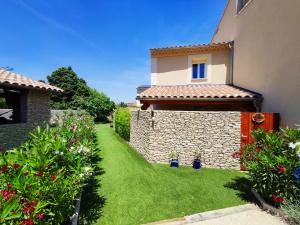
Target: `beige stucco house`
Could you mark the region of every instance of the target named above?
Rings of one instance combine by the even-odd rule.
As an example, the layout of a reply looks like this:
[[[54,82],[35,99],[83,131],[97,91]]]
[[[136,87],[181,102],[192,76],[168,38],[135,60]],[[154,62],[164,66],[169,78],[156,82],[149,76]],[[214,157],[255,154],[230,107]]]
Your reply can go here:
[[[225,9],[223,15],[212,39],[212,42],[234,41],[233,84],[261,93],[265,97],[262,106],[262,110],[279,112],[281,115],[281,124],[292,126],[300,121],[300,100],[299,96],[300,80],[300,31],[299,27],[300,15],[300,1],[290,0],[242,0],[229,0]]]
[[[150,107],[155,110],[170,110],[193,111],[259,111],[263,97],[258,93],[233,85],[232,81],[233,53],[233,42],[221,42],[202,45],[182,46],[178,46],[163,48],[157,48],[151,49],[151,86],[142,86],[138,88],[138,94],[137,99],[143,104],[141,109],[146,109]]]
[[[298,23],[300,19],[300,1],[290,0],[283,1],[279,0],[229,0],[210,44],[205,45],[179,46],[151,49],[151,86],[147,87],[143,86],[138,88],[137,99],[143,104],[142,109],[152,108],[152,109],[212,111],[252,111],[279,112],[281,116],[281,124],[292,126],[299,122],[300,108],[299,90],[300,86],[300,32]]]

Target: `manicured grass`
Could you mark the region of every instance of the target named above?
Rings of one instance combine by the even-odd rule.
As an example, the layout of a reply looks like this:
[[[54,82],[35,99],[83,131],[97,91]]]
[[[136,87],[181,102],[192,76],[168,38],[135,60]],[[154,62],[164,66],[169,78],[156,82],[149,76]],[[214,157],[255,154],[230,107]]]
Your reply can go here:
[[[228,187],[234,179],[246,177],[242,173],[235,171],[212,169],[203,169],[196,171],[189,167],[181,167],[178,169],[172,169],[168,165],[150,164],[144,160],[141,156],[124,141],[114,133],[114,130],[105,124],[98,125],[98,138],[101,151],[100,156],[104,159],[100,162],[100,166],[103,170],[104,174],[98,176],[101,186],[97,191],[105,200],[102,210],[102,215],[95,224],[101,225],[132,225],[139,224],[166,219],[179,217],[205,211],[244,204],[247,202],[241,198],[242,193],[234,188]]]

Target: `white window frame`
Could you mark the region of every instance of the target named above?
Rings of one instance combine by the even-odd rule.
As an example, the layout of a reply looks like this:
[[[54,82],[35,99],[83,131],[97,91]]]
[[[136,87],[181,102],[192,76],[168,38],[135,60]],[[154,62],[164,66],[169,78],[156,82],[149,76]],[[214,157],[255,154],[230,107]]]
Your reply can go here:
[[[193,80],[202,79],[202,80],[207,79],[207,64],[204,60],[203,62],[195,63],[192,63],[192,66],[195,64],[197,65],[197,78],[194,78],[193,75],[193,67],[192,70],[192,78]],[[200,64],[204,64],[204,78],[200,78]]]
[[[199,82],[204,83],[211,83],[211,74],[212,70],[211,63],[211,54],[201,54],[197,55],[189,55],[188,58],[188,83],[195,83]],[[205,63],[205,78],[193,78],[193,74],[192,65],[197,63],[193,63],[193,58],[201,58],[206,59],[202,61],[204,62],[200,62],[196,64]],[[198,70],[201,68],[198,66],[199,67]]]

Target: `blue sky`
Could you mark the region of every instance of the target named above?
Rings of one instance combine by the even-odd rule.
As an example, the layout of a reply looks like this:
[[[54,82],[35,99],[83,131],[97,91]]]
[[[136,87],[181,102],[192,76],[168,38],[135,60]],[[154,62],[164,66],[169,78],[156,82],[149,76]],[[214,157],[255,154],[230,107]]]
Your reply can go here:
[[[227,0],[108,0],[6,0],[1,2],[0,25],[0,66],[11,66],[17,72],[36,79],[46,79],[46,76],[59,67],[70,65],[80,77],[84,78],[90,86],[104,92],[116,101],[132,102],[135,98],[137,85],[150,84],[150,63],[149,48],[180,45],[205,43],[209,42],[221,16]]]

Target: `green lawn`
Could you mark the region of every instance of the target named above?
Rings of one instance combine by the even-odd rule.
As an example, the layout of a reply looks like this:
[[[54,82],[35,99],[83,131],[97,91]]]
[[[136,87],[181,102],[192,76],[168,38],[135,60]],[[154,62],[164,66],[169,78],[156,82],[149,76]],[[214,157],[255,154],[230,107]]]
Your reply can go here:
[[[132,225],[145,223],[159,220],[179,217],[205,211],[238,205],[246,203],[246,194],[239,190],[235,180],[245,180],[245,175],[239,172],[235,171],[212,169],[203,169],[196,171],[189,167],[181,167],[178,169],[172,169],[168,165],[150,164],[143,159],[138,153],[119,137],[115,133],[107,124],[97,125],[98,131],[98,138],[101,151],[100,156],[102,160],[99,165],[103,170],[103,174],[97,178],[101,185],[98,189],[99,201],[104,206],[97,208],[93,205],[92,211],[97,214],[99,218],[94,224],[109,225]],[[85,199],[83,194],[83,204],[82,208],[88,208],[90,200]],[[92,224],[91,219],[88,224]]]

